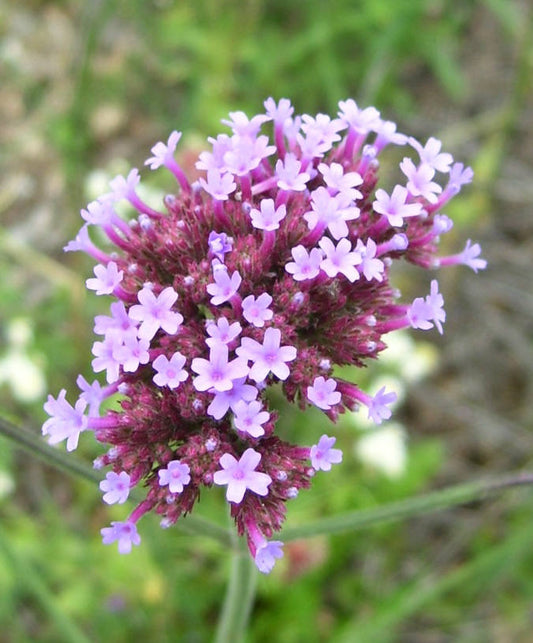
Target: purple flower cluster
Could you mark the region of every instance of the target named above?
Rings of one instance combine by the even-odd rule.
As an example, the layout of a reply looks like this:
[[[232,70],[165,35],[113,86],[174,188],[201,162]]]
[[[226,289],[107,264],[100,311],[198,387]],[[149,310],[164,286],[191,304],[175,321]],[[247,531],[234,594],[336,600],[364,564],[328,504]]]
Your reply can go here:
[[[164,198],[164,212],[151,208],[137,195],[138,170],[111,180],[111,190],[81,212],[86,224],[65,250],[83,250],[99,262],[86,286],[98,295],[112,295],[110,314],[95,317],[92,370],[105,373],[107,386],[78,377],[80,396],[72,407],[63,390],[44,405],[49,417],[42,429],[52,445],[66,439],[67,450],[76,449],[80,433],[90,430],[108,449],[94,465],[112,468],[100,485],[106,503],[124,503],[134,485],[146,489],[146,497],[125,520],[102,530],[104,544],[118,541],[119,552],[126,553],[141,541],[135,524],[148,510],[158,513],[165,528],[192,510],[202,487],[223,486],[239,533],[245,535],[259,570],[267,574],[282,554],[282,542],[268,539],[283,526],[286,502],[308,486],[316,471],[328,471],[343,458],[334,438],[323,434],[315,445],[295,446],[276,436],[276,413],[269,402],[268,389],[279,382],[288,401],[320,409],[334,422],[340,413],[363,406],[376,424],[390,417],[395,394],[382,389],[373,397],[335,374],[334,365],[364,365],[384,348],[383,334],[405,327],[442,330],[445,314],[436,279],[432,281],[430,294],[403,305],[388,279],[393,261],[403,259],[427,269],[462,263],[477,271],[486,267],[478,245],[468,241],[463,251],[447,257],[437,256],[439,237],[453,226],[441,209],[472,177],[472,171],[441,151],[441,142],[431,137],[425,145],[396,131],[396,124],[382,120],[376,108],[360,109],[353,100],[341,101],[336,119],[323,114],[296,116],[288,99],[265,101],[265,113],[250,118],[236,111],[224,122],[232,131],[210,139],[211,151],[202,151],[196,166],[204,175],[192,185],[174,157],[182,133],[172,132],[167,143],[157,142],[146,164],[153,170],[165,166],[179,182],[179,193]],[[378,188],[379,157],[387,146],[403,146],[412,153],[400,162],[401,184]],[[128,224],[115,212],[115,202],[125,199],[139,212]],[[99,228],[115,247],[108,253],[91,241],[91,228]],[[118,393],[121,410],[99,411],[102,401]],[[260,131],[271,126],[272,138]]]

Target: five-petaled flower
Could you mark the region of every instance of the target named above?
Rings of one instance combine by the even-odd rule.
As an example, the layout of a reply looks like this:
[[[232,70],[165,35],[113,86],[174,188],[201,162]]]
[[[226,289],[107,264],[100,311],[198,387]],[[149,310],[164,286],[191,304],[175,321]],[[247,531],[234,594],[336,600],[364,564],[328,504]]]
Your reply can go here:
[[[220,459],[221,470],[215,472],[213,478],[214,483],[218,485],[227,485],[226,495],[226,499],[230,502],[239,504],[242,501],[247,490],[262,496],[266,496],[268,492],[268,487],[272,482],[272,478],[266,473],[255,471],[261,460],[261,454],[252,448],[247,448],[238,461],[233,455],[227,453],[223,454]]]

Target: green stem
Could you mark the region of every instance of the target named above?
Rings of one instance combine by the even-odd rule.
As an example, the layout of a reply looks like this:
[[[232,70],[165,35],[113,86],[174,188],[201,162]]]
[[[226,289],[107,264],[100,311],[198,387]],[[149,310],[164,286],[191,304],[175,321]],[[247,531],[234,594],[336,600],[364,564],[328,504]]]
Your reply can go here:
[[[101,474],[75,457],[47,444],[39,435],[5,417],[0,410],[0,433],[14,442],[19,446],[48,464],[71,475],[83,478],[94,483],[99,483],[102,479]],[[188,516],[175,525],[191,534],[210,537],[226,547],[232,547],[231,531],[203,518],[194,516]],[[143,495],[136,490],[132,490],[130,498],[138,503],[144,499]]]
[[[25,592],[34,599],[56,628],[56,632],[65,643],[89,643],[89,640],[73,621],[59,608],[53,598],[53,592],[46,586],[25,556],[20,555],[11,545],[0,529],[0,549],[10,563],[20,584]]]
[[[239,643],[243,640],[254,600],[257,574],[253,561],[247,549],[245,538],[238,538],[233,553],[230,577],[215,639],[215,643]]]
[[[424,495],[379,506],[375,508],[352,511],[329,518],[320,519],[310,524],[286,529],[283,533],[283,540],[288,541],[320,535],[331,534],[362,529],[386,522],[409,518],[427,513],[445,509],[474,501],[478,501],[512,487],[533,484],[533,472],[521,472],[514,475],[507,475],[485,480],[470,482],[454,486],[441,490],[428,493]]]

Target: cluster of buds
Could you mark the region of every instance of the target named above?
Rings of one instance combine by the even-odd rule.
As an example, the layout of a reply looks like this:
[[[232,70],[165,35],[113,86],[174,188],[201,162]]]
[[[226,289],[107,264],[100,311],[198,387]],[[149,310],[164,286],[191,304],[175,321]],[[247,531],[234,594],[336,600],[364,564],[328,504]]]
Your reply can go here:
[[[169,527],[193,508],[203,486],[223,485],[239,535],[245,535],[258,569],[267,574],[282,554],[282,542],[270,539],[283,525],[287,501],[307,487],[316,471],[327,471],[343,457],[333,438],[325,434],[313,445],[293,445],[276,436],[276,413],[269,400],[269,387],[279,384],[288,401],[318,407],[333,423],[343,411],[364,407],[376,424],[390,417],[395,394],[382,389],[372,397],[353,383],[335,376],[334,365],[362,366],[386,347],[382,336],[399,328],[441,329],[446,316],[437,281],[432,280],[430,294],[403,305],[388,279],[392,263],[400,258],[427,269],[462,263],[476,271],[485,267],[478,245],[468,241],[462,253],[444,257],[436,255],[440,235],[451,230],[452,222],[440,209],[472,179],[472,171],[441,150],[441,142],[431,137],[425,145],[396,131],[394,122],[382,120],[376,108],[360,109],[353,100],[340,101],[337,119],[324,114],[295,116],[290,101],[267,99],[264,113],[249,118],[239,110],[222,122],[232,131],[209,139],[213,150],[200,153],[196,166],[202,177],[191,184],[174,157],[182,133],[173,131],[167,143],[157,142],[146,164],[153,170],[163,166],[176,178],[180,193],[164,197],[164,212],[152,208],[138,196],[139,171],[111,180],[111,190],[80,212],[86,224],[64,250],[83,250],[98,262],[86,286],[98,295],[112,295],[109,315],[96,316],[93,371],[105,373],[107,385],[78,378],[81,395],[72,407],[63,390],[44,404],[49,417],[42,428],[51,445],[66,440],[66,450],[76,449],[80,433],[90,430],[109,450],[95,461],[95,468],[111,467],[100,485],[105,503],[125,503],[133,486],[146,489],[145,497],[126,519],[101,530],[105,545],[116,541],[122,554],[141,542],[136,523],[149,510],[161,515],[161,527]],[[418,158],[404,157],[399,165],[403,180],[388,190],[378,186],[379,157],[387,146],[403,146]],[[108,253],[90,240],[89,228],[101,229],[115,247]],[[117,214],[114,203],[125,198],[138,213],[129,223]],[[102,400],[117,394],[121,409],[99,414]],[[260,131],[272,126],[272,139]]]

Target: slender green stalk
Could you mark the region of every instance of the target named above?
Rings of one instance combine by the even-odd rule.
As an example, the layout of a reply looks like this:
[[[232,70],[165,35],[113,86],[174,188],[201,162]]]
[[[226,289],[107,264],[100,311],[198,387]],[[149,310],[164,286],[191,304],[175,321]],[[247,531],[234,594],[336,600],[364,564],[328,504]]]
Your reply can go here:
[[[69,474],[83,478],[89,481],[98,483],[102,480],[102,475],[75,457],[49,445],[36,433],[22,426],[16,424],[11,420],[2,415],[0,410],[0,433],[46,463]],[[232,547],[231,531],[203,518],[195,516],[188,516],[175,525],[176,527],[195,535],[210,537],[226,547]],[[130,496],[132,500],[139,502],[143,500],[142,494],[133,490]]]
[[[255,597],[255,592],[257,573],[254,563],[247,549],[245,538],[237,538],[235,544],[231,566],[231,571],[216,636],[215,643],[239,643],[243,640]]]
[[[404,500],[386,504],[375,508],[354,511],[345,513],[329,518],[320,519],[313,523],[287,529],[283,533],[283,541],[288,541],[322,535],[362,529],[381,523],[414,517],[419,515],[449,508],[470,502],[482,500],[506,489],[518,486],[533,484],[533,472],[521,472],[514,475],[507,475],[484,480],[465,483]]]
[[[34,599],[37,604],[55,626],[56,632],[65,643],[89,643],[90,640],[66,614],[58,607],[53,598],[54,594],[45,584],[29,561],[15,550],[0,529],[0,549],[13,568],[17,581],[25,593]]]

